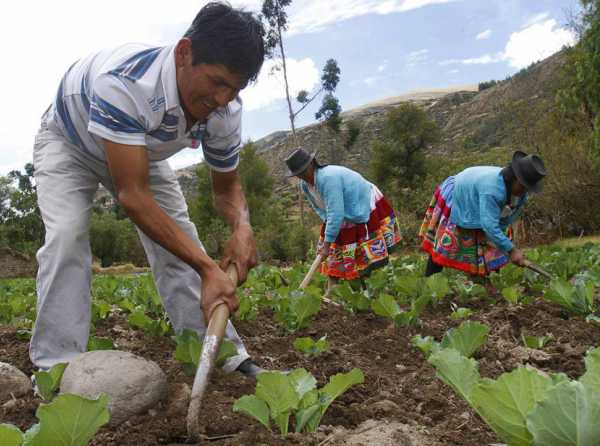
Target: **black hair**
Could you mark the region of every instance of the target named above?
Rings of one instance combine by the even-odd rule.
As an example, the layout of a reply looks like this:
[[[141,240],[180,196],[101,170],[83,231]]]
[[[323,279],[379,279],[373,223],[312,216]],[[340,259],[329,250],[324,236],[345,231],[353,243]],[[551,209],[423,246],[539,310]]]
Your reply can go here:
[[[242,11],[222,2],[210,2],[200,10],[184,36],[191,39],[192,45],[192,64],[196,65],[200,63],[223,65],[233,73],[245,76],[248,80],[256,80],[264,60],[264,29],[260,21],[249,12]]]
[[[512,196],[512,187],[517,178],[515,174],[514,170],[510,164],[501,170],[501,174],[503,178],[506,190],[507,200],[507,204],[510,205]]]
[[[330,164],[326,163],[323,163],[318,161],[316,157],[314,158],[313,159],[313,165],[315,166],[315,170],[316,169],[328,166]]]

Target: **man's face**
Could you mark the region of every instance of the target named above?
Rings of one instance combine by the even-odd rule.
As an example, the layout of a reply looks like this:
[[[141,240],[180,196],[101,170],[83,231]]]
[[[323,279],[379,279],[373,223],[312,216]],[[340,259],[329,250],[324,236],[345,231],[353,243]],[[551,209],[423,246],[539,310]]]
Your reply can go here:
[[[183,38],[178,44],[175,53],[177,72],[177,82],[180,99],[184,109],[195,121],[204,121],[215,108],[225,106],[235,98],[242,89],[246,87],[248,80],[243,76],[231,72],[224,65],[199,64],[192,66],[191,40]]]

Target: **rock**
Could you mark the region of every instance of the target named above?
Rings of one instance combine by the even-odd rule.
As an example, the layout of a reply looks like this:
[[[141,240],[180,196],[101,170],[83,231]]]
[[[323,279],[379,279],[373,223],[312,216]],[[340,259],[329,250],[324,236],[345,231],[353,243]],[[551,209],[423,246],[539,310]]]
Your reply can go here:
[[[397,370],[401,373],[402,373],[406,372],[408,368],[405,365],[401,364],[396,364],[395,366]]]
[[[2,404],[2,408],[6,410],[7,411],[12,411],[17,405],[17,400],[15,399],[11,399]]]
[[[110,425],[115,426],[122,423],[134,415],[146,413],[149,409],[153,407],[166,396],[167,386],[166,376],[157,364],[127,352],[112,350],[105,351],[93,351],[82,354],[69,364],[64,373],[61,384],[61,393],[73,393],[89,398],[97,398],[102,392],[110,396],[109,410],[111,415]]]
[[[169,399],[167,403],[167,415],[172,418],[179,416],[186,417],[191,397],[191,388],[185,383],[177,383],[172,386],[169,393]]]
[[[387,414],[391,414],[395,412],[400,410],[399,406],[395,403],[393,401],[387,400],[382,400],[373,404],[373,409],[378,413]]]
[[[342,428],[336,428],[327,444],[333,446],[363,446],[367,445],[388,446],[441,446],[434,439],[430,438],[424,433],[419,431],[414,427],[390,420],[367,420],[354,429],[350,430]]]
[[[32,392],[32,385],[30,380],[25,374],[15,367],[9,364],[0,362],[0,403],[7,401],[13,398],[13,395],[16,398],[21,397],[31,392]]]

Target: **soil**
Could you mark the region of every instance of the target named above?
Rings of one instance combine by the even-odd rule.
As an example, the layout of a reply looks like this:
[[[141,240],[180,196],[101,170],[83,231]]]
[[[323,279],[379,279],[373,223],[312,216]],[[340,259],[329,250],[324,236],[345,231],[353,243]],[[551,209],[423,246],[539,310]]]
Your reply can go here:
[[[309,328],[290,335],[275,323],[271,314],[264,312],[254,321],[238,321],[236,325],[252,357],[262,366],[269,369],[288,369],[304,367],[323,385],[331,375],[358,367],[365,373],[365,384],[354,387],[333,403],[323,419],[323,427],[315,434],[293,434],[283,439],[242,414],[232,413],[232,406],[235,400],[245,394],[254,393],[254,381],[236,372],[226,375],[217,370],[205,395],[200,425],[211,444],[220,446],[259,445],[432,445],[480,446],[498,442],[497,438],[464,401],[436,378],[434,370],[409,341],[414,334],[431,335],[439,340],[447,329],[461,323],[450,318],[450,303],[443,304],[422,314],[422,327],[397,328],[389,321],[370,313],[352,314],[341,308],[328,305],[323,308]],[[527,306],[509,306],[503,302],[495,304],[478,301],[467,305],[475,311],[472,319],[488,324],[491,330],[487,344],[476,355],[482,377],[496,377],[522,363],[529,363],[547,372],[563,372],[575,379],[584,372],[584,354],[587,349],[600,344],[600,327],[587,323],[580,317],[565,318],[560,308],[541,301]],[[112,315],[97,327],[97,336],[111,336],[118,348],[157,362],[167,375],[170,388],[168,400],[146,414],[134,417],[116,428],[102,428],[91,444],[95,446],[164,445],[186,443],[185,416],[193,378],[186,376],[181,365],[172,358],[176,344],[169,338],[154,338],[128,328],[126,320],[119,315]],[[28,342],[19,338],[12,327],[0,327],[0,360],[12,364],[28,374],[34,372],[28,357]],[[0,420],[27,429],[36,421],[35,411],[41,401],[32,395],[0,406]],[[317,358],[307,358],[292,347],[293,340],[300,336],[320,337],[326,333],[332,349]],[[539,336],[550,334],[555,338],[542,351],[523,348],[520,339],[522,333]]]

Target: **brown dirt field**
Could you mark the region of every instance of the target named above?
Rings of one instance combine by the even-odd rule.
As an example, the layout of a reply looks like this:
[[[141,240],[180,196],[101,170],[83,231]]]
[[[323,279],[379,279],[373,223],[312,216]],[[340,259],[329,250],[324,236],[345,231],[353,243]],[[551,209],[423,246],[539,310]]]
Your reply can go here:
[[[316,434],[293,434],[284,439],[269,432],[248,417],[231,412],[235,399],[254,391],[254,381],[237,374],[215,373],[204,398],[201,426],[213,445],[338,445],[381,444],[481,446],[497,442],[497,438],[468,406],[435,376],[435,372],[420,352],[411,346],[410,339],[414,334],[431,335],[439,340],[447,329],[461,323],[448,318],[451,312],[449,301],[422,314],[423,327],[397,328],[390,322],[371,313],[353,314],[333,306],[324,307],[309,328],[290,335],[276,324],[270,314],[264,312],[254,321],[238,321],[236,325],[253,357],[263,367],[277,369],[307,368],[323,386],[330,375],[357,367],[365,372],[365,383],[353,388],[333,403],[323,420],[324,427]],[[476,354],[482,376],[495,377],[525,361],[545,371],[564,372],[575,379],[584,371],[584,351],[600,344],[600,327],[589,324],[578,316],[566,320],[558,307],[541,302],[526,306],[510,307],[504,303],[494,304],[475,302],[469,306],[475,311],[472,318],[492,327],[488,343]],[[126,320],[116,314],[98,325],[97,336],[110,336],[121,350],[129,351],[158,363],[167,375],[170,387],[169,399],[147,414],[135,417],[115,429],[103,428],[91,444],[97,446],[159,445],[186,442],[185,420],[187,401],[179,396],[187,383],[191,387],[192,379],[184,374],[181,365],[173,359],[174,342],[167,338],[154,338],[128,328]],[[0,360],[13,364],[29,375],[33,370],[28,358],[27,343],[16,336],[16,329],[0,326]],[[35,411],[40,401],[32,396],[20,399],[9,407],[0,406],[0,422],[14,423],[24,430],[35,422]],[[316,358],[306,358],[292,347],[293,340],[300,336],[319,336],[328,335],[332,350]],[[520,341],[521,332],[533,335],[553,334],[554,338],[541,353],[523,348]]]

